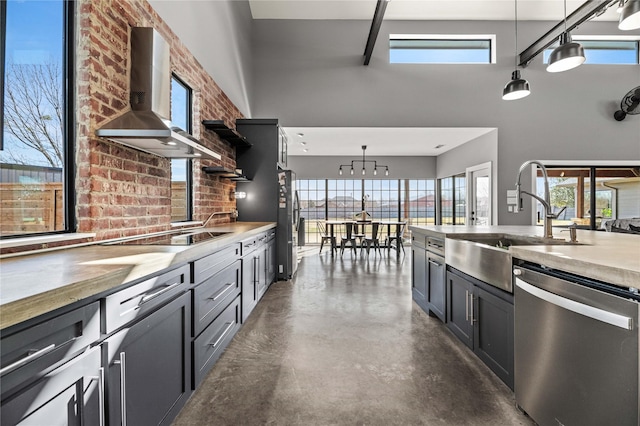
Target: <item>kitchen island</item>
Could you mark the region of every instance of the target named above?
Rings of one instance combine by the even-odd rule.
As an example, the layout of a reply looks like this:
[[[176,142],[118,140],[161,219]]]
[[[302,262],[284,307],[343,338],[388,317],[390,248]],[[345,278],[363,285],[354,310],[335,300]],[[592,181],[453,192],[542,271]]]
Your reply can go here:
[[[583,230],[577,229],[577,244],[555,245],[531,245],[523,246],[513,245],[507,249],[512,257],[545,265],[624,287],[628,287],[640,289],[640,238],[636,235]],[[462,239],[480,234],[504,234],[543,237],[542,228],[535,226],[420,226],[410,226],[411,233],[420,235]],[[561,233],[562,228],[554,228],[554,237],[568,240],[568,233]]]
[[[564,424],[637,424],[640,420],[638,370],[638,310],[640,283],[640,238],[636,235],[577,230],[577,242],[556,238],[568,235],[555,228],[553,240],[542,238],[542,229],[537,227],[501,226],[482,227],[436,226],[432,227],[412,227],[412,293],[417,304],[427,312],[442,319],[446,327],[514,391],[518,406],[541,425]],[[434,244],[445,262],[433,259]]]

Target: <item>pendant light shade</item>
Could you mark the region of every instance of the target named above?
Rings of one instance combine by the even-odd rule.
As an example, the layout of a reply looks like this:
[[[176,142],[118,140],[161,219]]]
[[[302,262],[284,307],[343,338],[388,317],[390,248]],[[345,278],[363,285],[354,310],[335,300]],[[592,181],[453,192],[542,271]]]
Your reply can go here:
[[[620,16],[619,29],[622,30],[631,30],[640,28],[640,0],[628,0],[623,8],[622,8]]]
[[[553,50],[549,58],[549,62],[546,70],[549,72],[560,72],[572,69],[584,63],[586,59],[582,45],[578,43],[572,42],[570,34],[568,32],[564,32],[560,37],[560,45]]]
[[[515,30],[515,70],[512,72],[511,81],[506,84],[503,90],[502,100],[514,100],[524,98],[530,94],[530,86],[528,81],[521,78],[520,70],[517,69],[518,64],[517,41],[517,0],[515,0],[515,12],[514,16]]]
[[[530,94],[530,86],[528,81],[521,78],[520,71],[515,69],[512,74],[512,78],[510,82],[507,83],[503,90],[502,100],[514,100],[524,98]]]

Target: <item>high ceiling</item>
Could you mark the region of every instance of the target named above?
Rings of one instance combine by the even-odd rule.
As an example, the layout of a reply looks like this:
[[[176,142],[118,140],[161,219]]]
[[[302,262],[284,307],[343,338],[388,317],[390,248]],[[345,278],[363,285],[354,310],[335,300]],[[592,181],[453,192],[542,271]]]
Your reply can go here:
[[[385,20],[512,20],[514,15],[514,2],[510,0],[391,0],[388,4],[384,17]],[[369,20],[373,18],[377,0],[250,0],[251,11],[254,19],[346,19]],[[518,0],[518,20],[539,20],[560,21],[563,17],[563,0]],[[595,19],[600,20],[615,21],[619,19],[615,8],[610,8],[605,14]],[[567,14],[571,13],[586,1],[583,0],[567,0]]]
[[[361,154],[361,145],[367,145],[367,155],[376,156],[396,155],[401,156],[436,156],[489,132],[492,128],[366,128],[354,127],[336,128],[286,127],[290,142],[289,154],[304,156],[335,155],[356,156]],[[390,0],[387,6],[383,20],[512,20],[514,16],[514,0]],[[253,19],[362,20],[373,20],[377,0],[249,0]],[[560,22],[564,15],[564,2],[560,0],[518,0],[518,20],[544,20]],[[596,20],[617,21],[619,16],[614,6]],[[567,15],[583,4],[585,0],[567,0]]]

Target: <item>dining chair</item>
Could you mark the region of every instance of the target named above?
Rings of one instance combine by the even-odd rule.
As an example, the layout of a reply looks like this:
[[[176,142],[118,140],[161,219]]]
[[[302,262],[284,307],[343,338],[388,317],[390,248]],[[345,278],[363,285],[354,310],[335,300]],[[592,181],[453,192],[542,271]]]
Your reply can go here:
[[[373,246],[374,250],[374,255],[376,248],[382,255],[379,238],[381,228],[380,223],[374,222],[371,225],[371,235],[364,238],[363,244],[363,248],[366,246],[367,257],[369,255],[371,246]],[[362,252],[362,247],[361,250]]]
[[[403,242],[403,236],[406,228],[407,222],[405,221],[397,225],[396,232],[395,236],[388,236],[387,239],[386,244],[388,251],[390,251],[394,242],[395,242],[395,248],[397,251],[398,256],[401,248],[404,254],[405,252]]]
[[[354,236],[354,223],[350,222],[346,222],[344,225],[345,233],[341,238],[341,256],[343,255],[345,247],[348,245],[357,255],[357,244],[356,240]]]
[[[365,237],[366,226],[364,223],[358,224],[357,221],[354,225],[353,232],[353,236],[357,241],[358,242],[361,249],[361,254]]]
[[[328,241],[332,252],[337,249],[336,236],[331,236],[327,229],[325,223],[321,221],[317,221],[317,227],[319,231],[321,239],[321,244],[319,253],[321,253],[324,245],[325,241]]]

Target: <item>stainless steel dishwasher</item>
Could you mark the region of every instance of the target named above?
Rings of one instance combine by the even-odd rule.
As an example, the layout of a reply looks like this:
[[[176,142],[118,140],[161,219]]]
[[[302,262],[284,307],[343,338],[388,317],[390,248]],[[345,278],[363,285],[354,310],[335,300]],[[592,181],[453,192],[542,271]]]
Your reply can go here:
[[[515,287],[514,295],[515,317],[515,395],[517,405],[541,426],[640,425],[639,408],[638,322],[640,299],[635,291],[536,265],[524,264],[514,267]]]

